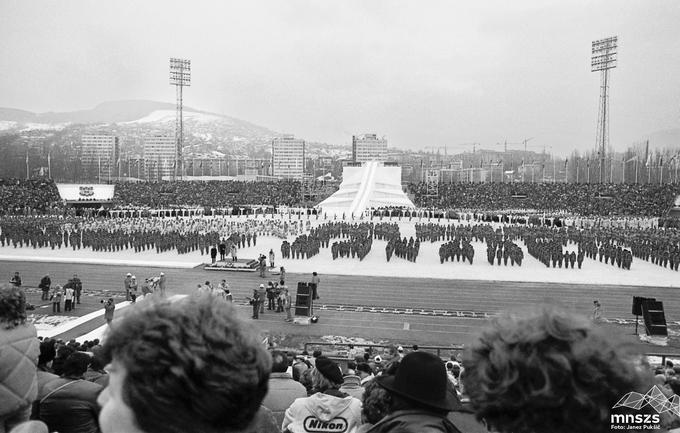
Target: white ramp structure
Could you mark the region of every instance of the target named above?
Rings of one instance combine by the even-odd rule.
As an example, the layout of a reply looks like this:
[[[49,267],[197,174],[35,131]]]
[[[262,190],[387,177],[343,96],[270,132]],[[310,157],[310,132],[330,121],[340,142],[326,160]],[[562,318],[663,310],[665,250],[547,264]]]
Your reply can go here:
[[[327,215],[359,216],[368,209],[386,207],[392,208],[396,207],[414,209],[414,205],[402,190],[401,183],[401,167],[385,167],[382,162],[372,161],[364,163],[361,167],[344,167],[343,172],[343,180],[338,191],[319,204],[317,208]]]

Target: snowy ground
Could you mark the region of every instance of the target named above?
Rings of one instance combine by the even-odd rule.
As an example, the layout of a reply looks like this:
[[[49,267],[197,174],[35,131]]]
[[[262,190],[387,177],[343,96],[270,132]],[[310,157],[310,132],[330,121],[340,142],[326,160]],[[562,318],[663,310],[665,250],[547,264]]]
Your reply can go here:
[[[395,257],[387,264],[385,256],[386,241],[374,240],[372,250],[363,261],[345,258],[333,261],[330,249],[322,248],[319,255],[307,260],[281,260],[280,246],[282,239],[259,235],[257,246],[239,249],[239,259],[256,258],[260,253],[267,254],[272,248],[276,255],[276,266],[285,266],[287,272],[308,273],[316,271],[320,274],[360,275],[508,281],[549,282],[670,287],[680,287],[680,273],[635,259],[629,271],[586,258],[581,269],[547,268],[528,254],[523,244],[518,244],[524,249],[525,257],[522,267],[489,265],[486,259],[486,244],[473,242],[475,250],[474,264],[459,262],[439,264],[438,249],[442,242],[422,242],[417,264]],[[10,247],[0,247],[0,260],[23,260],[54,262],[99,263],[115,265],[141,265],[180,268],[191,268],[210,261],[210,256],[203,256],[198,252],[182,255],[172,252],[158,254],[154,251],[135,253],[131,250],[115,252],[93,252],[89,250],[16,248]],[[415,223],[420,221],[398,221],[395,217],[393,221],[399,223],[402,237],[415,236]],[[312,226],[324,222],[311,219]],[[567,250],[573,250],[576,245],[568,245]],[[292,242],[295,237],[291,236],[287,239]]]

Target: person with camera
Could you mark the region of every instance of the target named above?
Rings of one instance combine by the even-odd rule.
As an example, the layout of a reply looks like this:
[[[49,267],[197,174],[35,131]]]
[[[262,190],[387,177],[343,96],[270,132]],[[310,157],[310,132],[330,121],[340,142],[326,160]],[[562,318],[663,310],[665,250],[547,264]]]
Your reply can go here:
[[[14,275],[10,280],[9,283],[16,287],[20,287],[22,283],[22,280],[19,272],[17,270]]]
[[[100,302],[104,303],[104,308],[105,312],[104,316],[108,326],[110,327],[113,320],[114,314],[115,306],[113,298],[110,298],[104,302],[103,300]]]

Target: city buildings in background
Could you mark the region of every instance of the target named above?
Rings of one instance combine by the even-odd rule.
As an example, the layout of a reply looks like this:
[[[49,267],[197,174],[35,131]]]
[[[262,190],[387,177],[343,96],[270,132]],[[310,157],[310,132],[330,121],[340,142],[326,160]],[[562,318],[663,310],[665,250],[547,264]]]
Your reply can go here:
[[[354,135],[352,138],[352,157],[353,161],[358,163],[372,161],[385,161],[387,157],[387,141],[384,137],[379,139],[376,134],[363,134],[361,135]]]
[[[154,135],[145,137],[143,143],[143,152],[146,169],[147,178],[152,179],[156,179],[174,175],[174,166],[176,147],[176,141],[174,136],[168,135]]]
[[[85,172],[87,177],[101,179],[103,178],[108,179],[117,175],[117,166],[120,156],[120,141],[119,137],[111,135],[94,135],[86,134],[81,136],[81,142],[79,152],[79,156],[81,167]]]
[[[297,139],[292,135],[283,135],[272,140],[272,171],[271,175],[275,177],[287,179],[302,179],[304,172],[305,150],[305,141],[301,139]]]

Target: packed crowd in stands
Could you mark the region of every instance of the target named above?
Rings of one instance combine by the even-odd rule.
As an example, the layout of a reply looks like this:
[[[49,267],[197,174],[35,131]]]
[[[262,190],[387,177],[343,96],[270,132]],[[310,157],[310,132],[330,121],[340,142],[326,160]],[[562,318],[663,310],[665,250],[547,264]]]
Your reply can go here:
[[[297,206],[302,203],[303,185],[298,181],[287,180],[276,182],[211,181],[204,182],[184,181],[149,183],[117,183],[115,189],[114,204],[122,206],[142,206],[156,208],[167,207],[173,205],[194,205],[217,208],[241,205]],[[317,200],[322,201],[335,190],[320,182],[315,182],[305,188],[304,194],[318,195]]]
[[[664,217],[680,192],[680,184],[594,184],[554,183],[439,183],[437,196],[429,196],[426,183],[409,184],[408,189],[418,207],[446,210],[472,209],[476,212],[501,212],[536,211],[556,215],[562,214],[579,216],[626,217]],[[113,209],[135,209],[193,207],[222,209],[239,206],[314,206],[337,190],[337,185],[317,182],[304,186],[299,181],[259,182],[229,181],[169,181],[167,182],[117,183],[112,203]],[[24,179],[0,179],[0,200],[10,204],[0,211],[7,214],[68,214],[69,210],[64,205],[52,179]],[[404,214],[404,210],[394,210],[394,214]],[[382,210],[384,216],[393,210]],[[382,212],[377,209],[374,214],[378,215]]]
[[[0,214],[15,214],[36,213],[41,214],[50,213],[56,210],[62,209],[61,200],[56,185],[53,181],[45,179],[39,179],[23,180],[11,178],[12,179],[4,179],[0,178],[0,201],[3,205],[0,210]]]
[[[537,210],[550,213],[566,212],[577,215],[622,216],[664,216],[680,193],[680,185],[666,184],[661,185],[645,184],[591,184],[555,183],[439,183],[437,196],[429,196],[427,183],[409,184],[409,190],[415,197],[414,204],[419,207],[431,207],[439,209],[475,209],[482,211],[517,210]]]
[[[655,412],[653,405],[617,404],[630,393],[652,394],[656,401],[678,399],[680,384],[673,363],[653,366],[630,345],[622,345],[592,320],[555,307],[543,306],[503,313],[494,318],[466,350],[443,359],[414,345],[408,348],[391,346],[378,355],[369,349],[342,360],[315,351],[311,354],[265,347],[249,325],[237,317],[230,302],[207,291],[173,302],[158,297],[135,305],[129,313],[111,322],[103,342],[96,340],[80,343],[38,337],[35,327],[27,321],[25,295],[20,287],[0,285],[0,343],[11,350],[0,350],[0,431],[15,433],[61,432],[112,433],[203,432],[299,433],[332,431],[373,433],[404,432],[482,433],[487,431],[540,433],[609,432],[613,424],[621,431],[661,431],[678,431],[680,416],[678,409]]]

